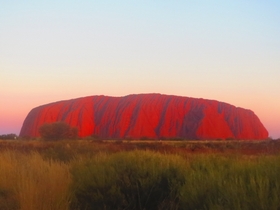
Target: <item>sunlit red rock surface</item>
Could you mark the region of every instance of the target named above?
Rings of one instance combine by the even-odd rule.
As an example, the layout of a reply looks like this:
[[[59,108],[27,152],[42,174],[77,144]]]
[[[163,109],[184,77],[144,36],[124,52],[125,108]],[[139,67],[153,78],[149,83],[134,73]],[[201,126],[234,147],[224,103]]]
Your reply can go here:
[[[122,97],[96,96],[92,96],[56,102],[37,107],[31,110],[24,122],[19,136],[38,137],[39,135],[38,129],[42,124],[59,121],[63,121],[68,123],[72,126],[78,127],[80,137],[84,137],[93,135],[108,139],[120,139],[124,138],[137,139],[145,138],[154,139],[171,139],[175,138],[190,139],[266,139],[268,136],[268,132],[255,114],[250,110],[236,107],[229,104],[212,100],[157,94],[141,94],[137,95],[130,95]]]

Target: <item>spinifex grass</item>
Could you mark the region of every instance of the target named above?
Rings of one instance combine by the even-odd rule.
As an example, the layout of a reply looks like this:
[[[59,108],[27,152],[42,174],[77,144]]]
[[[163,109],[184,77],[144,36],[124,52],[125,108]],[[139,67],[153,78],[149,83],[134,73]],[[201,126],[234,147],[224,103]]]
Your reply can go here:
[[[55,210],[68,209],[68,205],[70,197],[68,189],[71,180],[69,170],[69,165],[59,162],[55,162],[51,160],[44,160],[41,155],[37,153],[23,154],[19,152],[9,151],[5,151],[0,154],[0,189],[2,192],[2,197],[0,193],[0,209],[12,209],[31,210],[35,209],[46,210],[50,209]]]

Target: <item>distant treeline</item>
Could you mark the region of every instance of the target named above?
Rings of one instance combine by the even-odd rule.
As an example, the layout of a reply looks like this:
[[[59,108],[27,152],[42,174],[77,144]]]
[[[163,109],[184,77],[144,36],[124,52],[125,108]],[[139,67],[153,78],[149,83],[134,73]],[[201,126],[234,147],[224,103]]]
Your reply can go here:
[[[0,139],[5,140],[13,139],[17,139],[19,137],[15,134],[11,134],[13,133],[9,134],[6,134],[0,135]]]

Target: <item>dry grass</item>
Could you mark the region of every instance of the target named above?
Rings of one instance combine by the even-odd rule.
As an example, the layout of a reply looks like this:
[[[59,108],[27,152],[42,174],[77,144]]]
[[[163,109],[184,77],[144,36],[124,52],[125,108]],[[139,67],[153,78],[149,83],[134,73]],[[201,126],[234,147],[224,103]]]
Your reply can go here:
[[[0,189],[2,192],[0,203],[0,209],[12,209],[31,210],[35,209],[46,210],[56,210],[68,209],[68,205],[70,197],[69,190],[68,188],[71,180],[68,165],[61,162],[55,162],[51,160],[44,160],[41,155],[37,153],[25,154],[14,151],[5,151],[0,154]]]

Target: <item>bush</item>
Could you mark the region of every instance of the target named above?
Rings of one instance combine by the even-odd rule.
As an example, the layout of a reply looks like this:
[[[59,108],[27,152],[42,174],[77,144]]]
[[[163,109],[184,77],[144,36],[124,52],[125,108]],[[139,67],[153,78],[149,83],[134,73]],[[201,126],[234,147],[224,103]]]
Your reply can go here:
[[[157,153],[145,151],[135,151],[133,152],[123,152],[114,154],[110,156],[97,157],[94,159],[82,164],[80,163],[73,167],[72,173],[73,175],[73,187],[75,198],[72,203],[72,209],[178,209],[180,191],[185,182],[185,160],[175,155],[165,155]]]
[[[73,139],[77,138],[78,134],[78,130],[76,127],[72,127],[66,123],[62,122],[55,122],[53,123],[46,123],[42,125],[39,129],[39,132],[41,136],[44,140],[52,140],[69,139]]]

